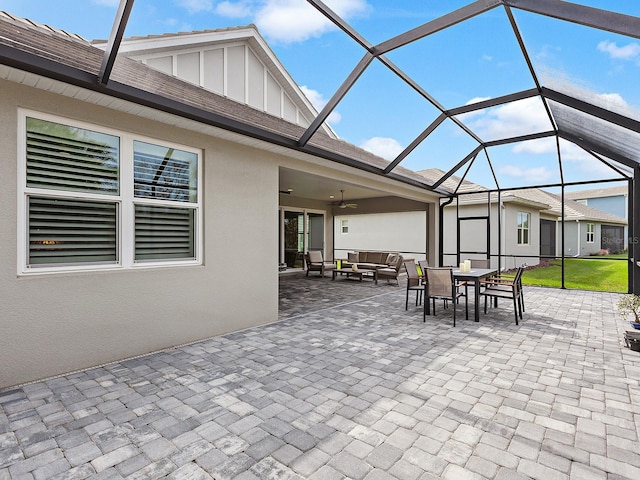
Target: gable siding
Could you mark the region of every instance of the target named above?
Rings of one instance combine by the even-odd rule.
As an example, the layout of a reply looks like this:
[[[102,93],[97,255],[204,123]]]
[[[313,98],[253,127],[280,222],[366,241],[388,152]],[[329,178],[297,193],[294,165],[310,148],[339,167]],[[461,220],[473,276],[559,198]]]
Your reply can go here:
[[[232,45],[184,49],[161,53],[143,53],[129,52],[128,56],[158,70],[207,89],[217,94],[226,96],[234,100],[288,121],[307,127],[310,123],[294,101],[286,94],[285,90],[250,47],[243,43]]]

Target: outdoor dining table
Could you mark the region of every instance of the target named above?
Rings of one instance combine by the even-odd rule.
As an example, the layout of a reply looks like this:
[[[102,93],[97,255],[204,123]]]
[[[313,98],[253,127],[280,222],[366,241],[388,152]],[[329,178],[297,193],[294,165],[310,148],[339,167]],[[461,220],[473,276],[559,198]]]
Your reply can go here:
[[[459,281],[466,281],[474,283],[474,318],[475,322],[479,322],[479,313],[480,281],[497,273],[497,269],[490,269],[474,268],[467,272],[462,272],[458,269],[453,269],[454,280]]]
[[[465,281],[474,283],[474,318],[475,322],[479,322],[480,311],[479,307],[480,285],[481,280],[496,274],[498,269],[491,269],[474,268],[467,272],[462,272],[458,269],[454,267],[453,272],[454,281]],[[430,307],[428,299],[424,306],[427,315],[430,315]]]

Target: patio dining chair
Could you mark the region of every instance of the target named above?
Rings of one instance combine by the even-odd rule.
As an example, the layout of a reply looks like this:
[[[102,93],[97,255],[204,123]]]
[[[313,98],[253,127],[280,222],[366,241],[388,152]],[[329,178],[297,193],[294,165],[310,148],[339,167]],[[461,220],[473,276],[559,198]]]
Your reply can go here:
[[[490,268],[490,260],[488,259],[471,259],[470,261],[471,265],[471,268],[481,268],[486,269]]]
[[[422,300],[422,296],[425,288],[425,285],[421,278],[419,274],[414,260],[408,260],[403,262],[404,267],[407,275],[407,284],[405,304],[405,310],[409,309],[408,308],[408,299],[410,291],[416,291],[416,306],[418,306]]]
[[[381,268],[377,269],[375,279],[376,285],[379,279],[386,279],[389,284],[389,280],[395,280],[398,285],[399,285],[398,277],[400,273],[401,266],[403,265],[403,255],[397,255],[394,259],[394,263],[389,265],[389,267]]]
[[[515,322],[517,326],[519,323],[519,319],[522,319],[522,313],[524,309],[524,305],[521,279],[524,271],[524,266],[517,268],[514,280],[508,280],[502,277],[491,278],[480,282],[485,289],[479,293],[484,297],[484,312],[487,313],[487,298],[490,297],[493,299],[503,298],[512,299],[514,308]]]
[[[323,278],[325,272],[334,270],[337,266],[332,262],[328,262],[324,261],[323,256],[321,251],[313,250],[306,253],[304,258],[306,263],[307,268],[306,272],[306,276],[308,276],[310,271],[319,271]]]
[[[435,315],[435,299],[450,300],[453,306],[453,326],[456,327],[457,304],[460,297],[465,297],[465,316],[468,320],[468,307],[467,282],[455,282],[453,274],[453,269],[449,267],[429,267],[426,269],[425,302],[433,301],[433,314]],[[426,307],[423,312],[423,321],[426,321]],[[464,293],[460,290],[463,286],[465,289]]]
[[[419,268],[419,272],[418,272],[422,278],[424,280],[426,268],[430,267],[429,266],[428,261],[424,260],[419,260],[418,263]]]

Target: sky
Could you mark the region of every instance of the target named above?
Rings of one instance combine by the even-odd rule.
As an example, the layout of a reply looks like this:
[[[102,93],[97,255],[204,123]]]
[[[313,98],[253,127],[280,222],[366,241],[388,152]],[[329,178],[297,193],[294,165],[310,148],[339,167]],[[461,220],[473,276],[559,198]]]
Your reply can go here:
[[[277,57],[319,111],[364,55],[365,51],[303,0],[136,0],[124,37],[230,27],[255,24]],[[502,6],[482,15],[388,53],[387,57],[418,83],[446,109],[536,87]],[[514,16],[535,71],[542,84],[640,120],[640,40],[567,23],[514,9]],[[340,102],[328,121],[341,138],[391,160],[440,115],[436,108],[410,88],[378,61],[374,61]],[[555,139],[544,139],[489,148],[491,164],[501,187],[559,183],[562,174],[566,182],[618,178],[619,174],[571,143],[560,141],[563,163],[560,173]],[[468,4],[472,0],[324,0],[343,19],[374,45]],[[108,39],[119,0],[0,0],[1,10],[92,39]],[[552,129],[541,100],[533,98],[463,115],[458,118],[485,141]],[[445,121],[400,164],[414,170],[437,168],[447,171],[473,150],[477,143],[453,121]],[[640,17],[640,0],[574,0],[580,4]],[[484,152],[471,164],[466,179],[490,187],[496,186]]]

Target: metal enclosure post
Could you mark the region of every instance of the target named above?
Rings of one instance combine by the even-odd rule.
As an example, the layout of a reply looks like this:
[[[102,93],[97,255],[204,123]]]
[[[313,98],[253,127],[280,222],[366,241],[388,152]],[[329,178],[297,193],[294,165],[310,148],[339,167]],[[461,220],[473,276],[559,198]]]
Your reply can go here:
[[[456,228],[457,232],[456,241],[456,249],[457,253],[455,265],[459,265],[461,260],[460,253],[460,241],[461,237],[460,226],[460,221],[459,210],[460,198],[458,195],[456,198]]]
[[[502,214],[501,195],[501,191],[502,190],[498,189],[497,194],[497,210],[498,230],[497,234],[498,238],[498,252],[497,250],[498,258],[498,273],[502,272],[501,271],[502,263]]]
[[[640,296],[640,268],[639,264],[640,260],[640,246],[638,237],[640,233],[638,226],[640,223],[640,166],[634,167],[633,188],[632,194],[633,200],[632,209],[630,213],[631,224],[633,225],[633,235],[629,243],[633,246],[633,251],[631,267],[633,271],[631,292]]]
[[[627,180],[627,245],[628,261],[628,284],[627,293],[631,293],[634,292],[634,271],[633,264],[634,254],[633,247],[635,243],[636,234],[635,223],[633,220],[634,216],[634,183],[632,179]]]
[[[561,190],[561,241],[562,245],[561,268],[561,289],[565,289],[565,226],[565,188],[563,183]]]

